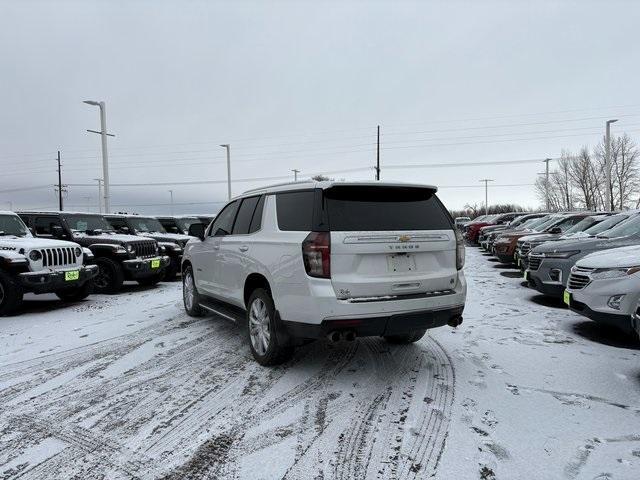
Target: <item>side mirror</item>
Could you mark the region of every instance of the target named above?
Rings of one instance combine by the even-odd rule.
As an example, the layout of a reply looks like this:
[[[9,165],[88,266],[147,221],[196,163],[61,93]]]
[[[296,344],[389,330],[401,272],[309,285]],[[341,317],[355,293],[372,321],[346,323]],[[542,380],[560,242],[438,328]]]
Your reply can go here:
[[[62,227],[58,225],[54,225],[51,229],[52,236],[55,238],[60,239],[64,237],[64,231]]]
[[[196,237],[203,241],[205,237],[205,228],[204,224],[200,223],[194,223],[189,226],[188,234],[191,236]]]
[[[130,230],[128,226],[121,226],[118,231],[124,234],[129,234],[130,232]]]
[[[556,226],[554,227],[552,227],[549,231],[549,233],[553,234],[557,234],[562,233],[562,231],[560,227]]]

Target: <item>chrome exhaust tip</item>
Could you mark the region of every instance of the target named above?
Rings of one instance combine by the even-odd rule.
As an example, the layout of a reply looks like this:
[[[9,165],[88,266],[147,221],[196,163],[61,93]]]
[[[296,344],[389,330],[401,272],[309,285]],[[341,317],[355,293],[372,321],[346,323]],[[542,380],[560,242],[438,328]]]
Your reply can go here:
[[[334,343],[338,343],[342,338],[342,336],[340,332],[336,330],[332,331],[327,334],[327,338],[330,342]]]

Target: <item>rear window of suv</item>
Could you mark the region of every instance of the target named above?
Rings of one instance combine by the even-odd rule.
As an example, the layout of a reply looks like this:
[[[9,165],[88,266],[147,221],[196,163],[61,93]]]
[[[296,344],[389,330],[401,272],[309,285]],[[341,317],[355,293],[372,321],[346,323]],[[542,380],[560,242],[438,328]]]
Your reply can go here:
[[[335,186],[324,191],[325,207],[331,231],[391,231],[414,230],[446,230],[454,228],[450,216],[435,194],[432,189],[411,187],[377,186]]]

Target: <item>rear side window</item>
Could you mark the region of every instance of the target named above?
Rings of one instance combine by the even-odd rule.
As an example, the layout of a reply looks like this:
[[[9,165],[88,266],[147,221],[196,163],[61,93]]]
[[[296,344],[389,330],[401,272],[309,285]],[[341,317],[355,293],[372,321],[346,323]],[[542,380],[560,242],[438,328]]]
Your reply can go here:
[[[233,228],[233,234],[245,234],[249,233],[249,230],[254,213],[260,197],[255,196],[243,199],[236,218]]]
[[[324,191],[324,196],[330,229],[334,231],[387,231],[410,230],[447,230],[453,228],[452,219],[432,190],[426,188],[369,186],[356,187],[350,186],[336,186]]]
[[[280,193],[276,194],[277,217],[279,229],[285,231],[312,231],[313,221],[314,199],[315,195],[313,191],[299,191],[295,192]]]
[[[249,231],[249,233],[253,233],[260,230],[264,206],[265,198],[263,194],[259,200],[253,215]]]

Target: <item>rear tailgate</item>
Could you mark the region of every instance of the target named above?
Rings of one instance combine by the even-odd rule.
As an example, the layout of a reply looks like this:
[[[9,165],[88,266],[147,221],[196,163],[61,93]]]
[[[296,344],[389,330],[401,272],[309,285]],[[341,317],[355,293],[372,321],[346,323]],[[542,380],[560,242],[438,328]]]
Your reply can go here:
[[[324,191],[325,203],[331,235],[331,279],[334,290],[338,298],[362,298],[418,294],[444,291],[454,288],[457,276],[456,261],[456,238],[449,215],[435,195],[435,189],[381,185],[377,186],[335,186]]]

